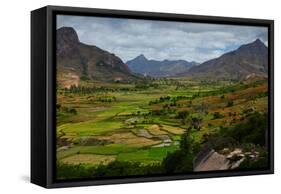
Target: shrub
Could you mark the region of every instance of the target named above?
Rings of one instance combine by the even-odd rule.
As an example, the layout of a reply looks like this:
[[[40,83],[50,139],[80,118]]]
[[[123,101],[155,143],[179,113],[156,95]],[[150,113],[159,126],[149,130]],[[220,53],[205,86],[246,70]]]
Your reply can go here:
[[[69,111],[69,113],[76,115],[77,114],[77,110],[75,108],[71,108]]]
[[[185,110],[183,111],[179,111],[176,116],[176,118],[181,119],[186,119],[189,114],[189,112]]]
[[[230,107],[234,105],[234,102],[232,101],[230,101],[228,102],[226,107]]]
[[[242,162],[238,168],[239,169],[243,170],[247,170],[252,169],[250,170],[257,169],[264,169],[268,168],[268,157],[267,153],[262,153],[262,154],[257,160],[253,160],[249,158],[247,158]]]
[[[80,78],[81,81],[85,81],[90,80],[87,75],[82,75]]]
[[[217,119],[225,117],[224,116],[218,112],[214,112],[213,115],[213,119]]]
[[[224,137],[230,137],[234,139],[237,143],[241,144],[245,143],[249,143],[257,145],[264,146],[265,144],[266,136],[265,138],[266,131],[268,127],[268,119],[267,114],[262,114],[258,112],[254,112],[245,117],[242,122],[229,128],[225,128],[225,129],[220,131],[221,135]]]
[[[61,104],[57,103],[59,104],[56,104],[56,109],[60,109],[61,108]]]
[[[199,117],[192,117],[190,121],[191,128],[192,127],[195,129],[200,130],[201,129],[202,121],[203,119]]]
[[[88,178],[107,177],[130,176],[142,175],[153,174],[160,174],[164,172],[165,172],[162,166],[162,165],[157,164],[143,165],[141,163],[137,162],[128,162],[114,161],[106,165],[101,164],[97,166],[89,166],[81,164],[77,165],[68,164],[57,162],[57,175],[58,179],[63,179],[68,178],[66,179],[77,178]]]

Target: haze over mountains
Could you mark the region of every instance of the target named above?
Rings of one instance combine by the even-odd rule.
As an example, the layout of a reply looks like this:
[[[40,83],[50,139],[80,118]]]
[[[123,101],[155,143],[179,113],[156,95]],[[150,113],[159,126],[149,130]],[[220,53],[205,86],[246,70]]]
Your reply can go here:
[[[62,82],[65,87],[69,87],[72,83],[76,85],[81,80],[92,80],[109,82],[114,81],[121,81],[130,82],[142,79],[142,75],[145,75],[153,77],[187,77],[194,78],[217,79],[234,79],[239,80],[251,75],[263,76],[266,77],[268,70],[268,49],[263,42],[258,39],[251,43],[240,46],[238,49],[224,54],[218,58],[212,59],[200,64],[183,60],[164,60],[160,61],[154,60],[149,60],[142,54],[133,59],[128,61],[125,63],[117,56],[93,45],[87,45],[79,41],[78,35],[74,29],[70,27],[62,27],[57,30],[57,68],[59,76],[58,80]]]
[[[188,71],[192,66],[198,65],[198,63],[194,62],[190,62],[183,60],[166,60],[168,59],[161,61],[153,60],[149,60],[142,54],[135,58],[126,62],[131,71],[137,73],[154,77],[167,77],[174,76],[180,73]]]

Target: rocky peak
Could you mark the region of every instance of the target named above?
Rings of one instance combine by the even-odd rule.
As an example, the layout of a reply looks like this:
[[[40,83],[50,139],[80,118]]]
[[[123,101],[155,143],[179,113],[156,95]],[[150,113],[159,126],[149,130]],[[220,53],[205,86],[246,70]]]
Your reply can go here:
[[[61,57],[69,56],[72,55],[73,52],[75,52],[76,47],[79,42],[79,39],[77,34],[75,30],[71,27],[62,27],[57,30],[57,55]]]
[[[147,60],[147,58],[142,54],[138,56],[134,59],[137,60]]]
[[[242,52],[246,52],[250,53],[249,52],[253,54],[263,54],[267,52],[267,48],[265,44],[259,39],[256,39],[256,40],[248,44],[242,45],[238,50],[238,51]]]

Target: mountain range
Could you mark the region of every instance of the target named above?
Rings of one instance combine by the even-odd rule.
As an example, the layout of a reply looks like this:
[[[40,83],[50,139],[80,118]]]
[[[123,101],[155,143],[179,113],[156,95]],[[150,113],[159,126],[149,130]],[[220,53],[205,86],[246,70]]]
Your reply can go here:
[[[268,49],[264,43],[261,40],[257,39],[255,41],[241,46],[237,49],[233,51],[226,53],[219,57],[214,59],[209,60],[197,66],[194,66],[187,71],[177,75],[180,76],[187,76],[208,78],[215,79],[235,79],[237,80],[245,78],[249,75],[267,76],[268,68]]]
[[[187,71],[192,67],[196,65],[198,65],[198,63],[194,62],[190,62],[183,60],[164,60],[160,61],[156,60],[149,60],[142,54],[135,58],[126,62],[131,71],[137,73],[154,77],[167,77],[174,76],[182,72],[186,72]]]
[[[77,81],[73,84],[76,86],[76,82],[82,79],[88,80],[109,81],[131,81],[139,78],[131,72],[128,67],[120,58],[109,52],[97,47],[93,45],[87,45],[79,41],[78,35],[74,29],[70,27],[63,27],[58,29],[57,30],[57,62],[58,80],[62,83],[66,83],[67,87],[72,84],[70,80]]]
[[[211,79],[231,79],[240,80],[250,76],[259,76],[266,77],[268,72],[268,48],[262,41],[258,39],[250,43],[242,45],[234,51],[228,52],[217,58],[209,60],[200,64],[183,60],[164,60],[160,61],[154,60],[149,60],[142,54],[131,60],[125,63],[116,55],[100,48],[94,45],[88,45],[80,42],[76,31],[70,27],[57,28],[57,67],[58,83],[65,87],[69,87],[72,85],[78,85],[81,80],[89,80],[106,82],[110,82],[114,81],[131,83],[143,79],[143,75],[155,77],[183,77]]]

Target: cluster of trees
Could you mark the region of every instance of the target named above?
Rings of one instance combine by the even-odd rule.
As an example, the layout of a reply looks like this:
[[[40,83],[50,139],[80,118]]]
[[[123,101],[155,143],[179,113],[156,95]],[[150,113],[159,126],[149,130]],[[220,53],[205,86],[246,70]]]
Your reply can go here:
[[[194,143],[193,139],[189,136],[188,130],[186,130],[186,132],[182,135],[180,143],[180,149],[172,153],[168,153],[167,155],[162,162],[162,169],[163,167],[165,173],[185,173],[193,171],[193,161],[196,154],[199,150],[201,145]]]
[[[58,179],[71,178],[94,178],[113,177],[117,177],[126,176],[124,177],[133,176],[137,176],[151,174],[162,174],[163,172],[162,166],[158,164],[144,165],[138,162],[134,162],[114,161],[106,165],[101,165],[88,167],[84,165],[73,165],[62,163],[57,162],[57,175]]]
[[[170,102],[170,105],[173,106],[177,106],[177,101],[182,100],[190,100],[194,99],[193,95],[192,97],[188,96],[173,96],[175,97],[167,96],[161,96],[160,98],[149,102],[149,105],[157,104],[166,102]],[[191,104],[191,101],[190,102]]]
[[[163,97],[159,97],[161,98],[151,101],[150,100],[148,104],[151,105],[161,103],[167,101],[168,101],[172,98],[169,96],[165,96]]]
[[[234,125],[229,127],[221,127],[218,133],[213,135],[209,135],[204,141],[211,147],[218,151],[224,148],[241,148],[245,152],[253,152],[259,153],[259,157],[254,159],[246,157],[244,161],[240,164],[239,169],[263,169],[268,167],[267,137],[268,129],[268,113],[262,113],[255,111],[251,111],[246,114],[243,118],[240,123]]]
[[[164,77],[162,78],[158,78],[153,81],[157,81],[158,84],[163,85],[169,85],[173,86],[181,84],[180,83],[180,82],[174,79],[169,79]]]
[[[150,110],[148,114],[152,116],[158,116],[171,114],[175,112],[175,110],[170,108],[166,108],[162,109],[158,109]]]
[[[208,143],[211,144],[214,149],[220,150],[226,147],[242,147],[249,144],[261,147],[267,147],[267,141],[266,143],[267,138],[268,122],[268,117],[267,113],[261,113],[256,111],[248,114],[243,118],[241,122],[232,126],[228,127],[221,127],[218,133],[208,137]]]
[[[233,138],[236,142],[241,144],[246,143],[251,143],[256,145],[265,146],[266,136],[267,131],[268,127],[268,117],[267,113],[261,113],[254,111],[256,112],[250,113],[246,116],[245,121],[227,129],[222,129],[221,131],[221,135],[224,136],[228,136]]]
[[[149,102],[149,105],[157,104],[165,102],[171,102],[175,106],[179,105],[177,103],[177,101],[182,100],[190,100],[191,104],[193,99],[200,97],[206,97],[210,96],[221,95],[220,97],[221,99],[225,99],[225,95],[224,94],[231,91],[232,92],[239,89],[241,87],[235,88],[236,86],[233,87],[231,87],[223,89],[211,91],[202,92],[198,91],[198,93],[195,93],[191,96],[176,96],[172,97],[170,96],[166,96],[160,97],[160,98]],[[232,101],[228,101],[227,103],[227,107],[233,106],[234,104],[234,102]],[[265,94],[260,94],[263,96],[265,96]]]
[[[112,102],[116,102],[116,100],[117,100],[115,96],[106,96],[102,97],[98,97],[97,100],[97,101],[102,102],[107,102],[111,103]]]
[[[189,111],[185,110],[177,112],[176,116],[175,117],[176,119],[180,119],[182,124],[189,124],[189,129],[195,129],[199,131],[201,129],[202,125],[203,118],[199,116],[191,115]]]
[[[57,105],[56,103],[56,109],[58,113],[69,113],[75,115],[77,114],[77,110],[75,108],[62,106],[62,105],[58,103]]]
[[[94,85],[93,87],[77,86],[73,85],[69,88],[65,88],[61,90],[62,93],[67,94],[71,93],[76,94],[80,94],[82,95],[94,93],[107,92],[117,92],[121,91],[125,92],[130,91],[136,91],[138,90],[134,88],[124,87],[109,87],[99,86],[95,87]]]
[[[135,86],[136,89],[140,89],[145,90],[149,88],[154,88],[155,89],[159,88],[159,84],[155,83],[151,82],[153,83],[140,82],[142,83],[137,83]]]
[[[118,101],[116,100],[118,99],[114,96],[103,94],[105,95],[91,95],[87,97],[87,101],[92,102],[90,103],[99,102],[107,102],[109,103]]]

